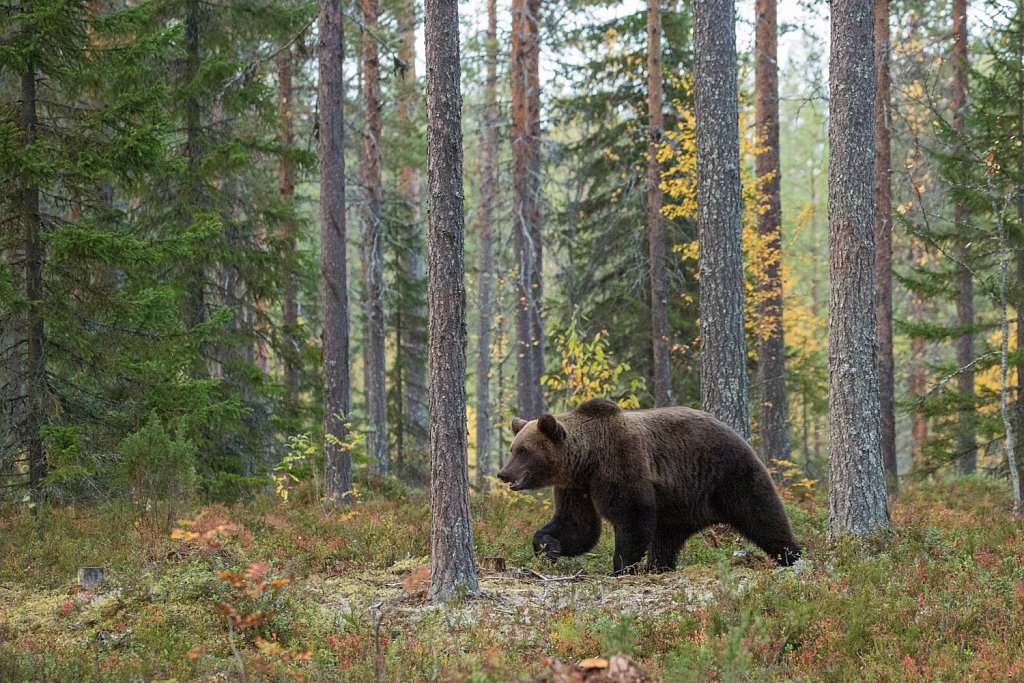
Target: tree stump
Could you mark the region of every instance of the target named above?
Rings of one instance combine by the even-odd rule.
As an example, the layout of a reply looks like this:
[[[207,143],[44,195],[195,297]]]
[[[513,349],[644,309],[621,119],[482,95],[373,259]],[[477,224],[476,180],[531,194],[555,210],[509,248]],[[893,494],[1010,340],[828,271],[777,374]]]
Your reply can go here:
[[[105,579],[105,567],[80,567],[78,570],[77,578],[80,586],[88,590],[93,588],[103,583]]]
[[[504,557],[481,557],[479,560],[479,566],[481,570],[487,572],[502,573],[506,571],[506,562]]]

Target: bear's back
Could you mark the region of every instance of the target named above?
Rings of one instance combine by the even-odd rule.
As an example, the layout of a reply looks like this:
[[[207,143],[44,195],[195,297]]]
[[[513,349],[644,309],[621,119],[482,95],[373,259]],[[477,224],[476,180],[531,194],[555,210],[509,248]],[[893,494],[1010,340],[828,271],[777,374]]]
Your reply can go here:
[[[650,461],[656,477],[660,480],[673,482],[699,480],[710,482],[745,471],[752,466],[761,466],[756,455],[746,441],[732,429],[708,413],[687,407],[669,407],[622,412],[627,426]]]

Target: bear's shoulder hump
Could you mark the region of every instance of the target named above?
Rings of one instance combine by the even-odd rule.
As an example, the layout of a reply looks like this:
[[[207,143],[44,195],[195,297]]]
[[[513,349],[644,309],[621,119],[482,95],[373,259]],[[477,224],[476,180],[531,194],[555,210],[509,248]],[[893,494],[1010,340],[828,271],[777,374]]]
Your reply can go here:
[[[620,413],[622,409],[614,402],[603,398],[598,398],[586,401],[580,404],[575,410],[576,413],[584,416],[593,417],[611,416]]]

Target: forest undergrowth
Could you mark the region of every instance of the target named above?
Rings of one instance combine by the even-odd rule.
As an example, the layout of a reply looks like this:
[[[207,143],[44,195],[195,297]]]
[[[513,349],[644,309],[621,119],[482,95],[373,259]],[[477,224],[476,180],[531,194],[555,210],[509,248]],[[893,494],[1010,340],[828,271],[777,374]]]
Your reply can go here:
[[[36,515],[7,508],[0,515],[0,681],[472,681],[555,680],[551,659],[566,663],[625,652],[658,681],[1023,680],[1024,664],[1024,528],[1009,515],[1010,500],[1001,482],[969,478],[904,485],[893,509],[895,536],[870,542],[826,543],[827,505],[823,495],[783,491],[796,535],[806,545],[806,559],[795,571],[776,567],[727,527],[716,527],[688,541],[677,572],[610,579],[612,534],[608,527],[592,554],[552,564],[533,556],[529,538],[551,513],[549,498],[494,490],[471,497],[477,558],[503,558],[505,565],[481,569],[482,596],[458,598],[441,607],[426,600],[430,520],[427,494],[390,483],[364,484],[353,507],[328,515],[299,489],[286,502],[269,495],[234,505],[181,506],[170,525],[165,510],[138,511],[125,504],[40,509]],[[108,578],[92,591],[77,586],[76,573],[80,566],[103,566]]]

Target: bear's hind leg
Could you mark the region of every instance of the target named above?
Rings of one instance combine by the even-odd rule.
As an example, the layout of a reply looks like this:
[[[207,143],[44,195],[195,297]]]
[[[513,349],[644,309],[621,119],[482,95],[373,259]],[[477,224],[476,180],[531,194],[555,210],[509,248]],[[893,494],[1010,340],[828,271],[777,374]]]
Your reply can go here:
[[[649,554],[647,570],[654,573],[661,573],[671,571],[676,568],[679,553],[687,540],[696,531],[688,528],[676,527],[667,527],[657,526]]]
[[[743,484],[731,486],[727,494],[716,496],[715,507],[724,522],[728,523],[782,566],[790,566],[800,558],[801,550],[792,533],[783,505],[766,472],[757,472],[752,479]]]

